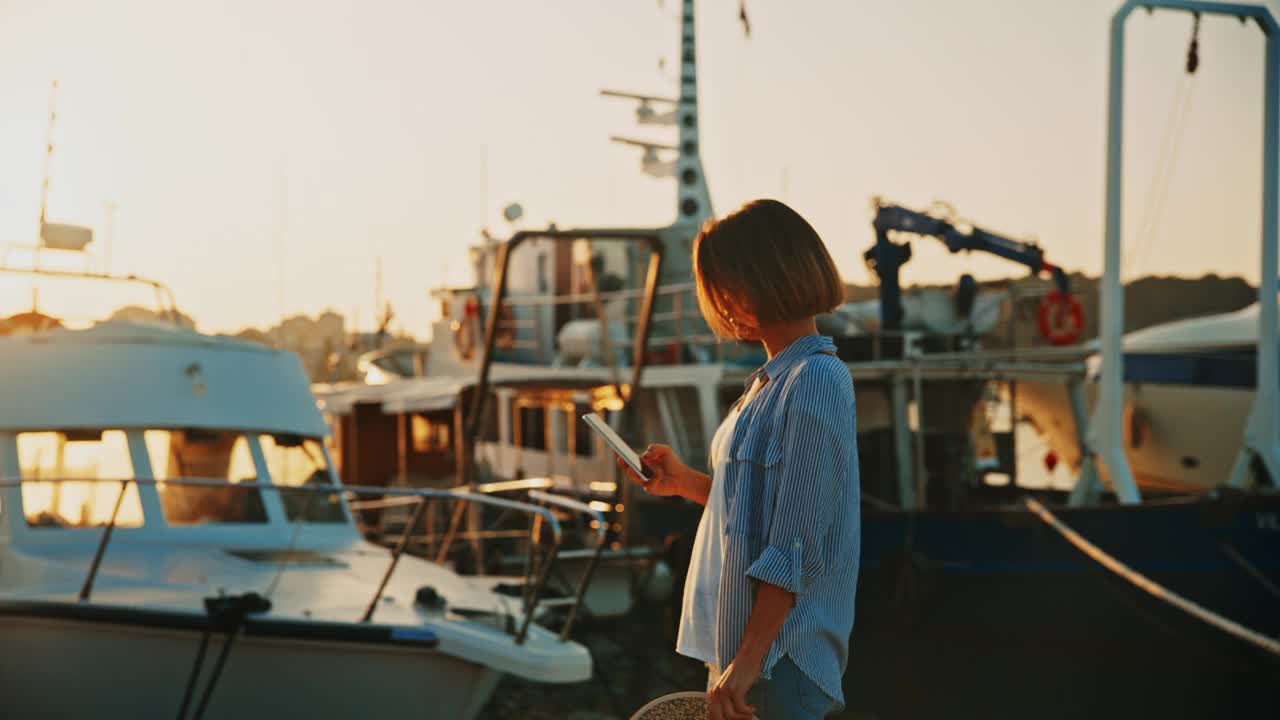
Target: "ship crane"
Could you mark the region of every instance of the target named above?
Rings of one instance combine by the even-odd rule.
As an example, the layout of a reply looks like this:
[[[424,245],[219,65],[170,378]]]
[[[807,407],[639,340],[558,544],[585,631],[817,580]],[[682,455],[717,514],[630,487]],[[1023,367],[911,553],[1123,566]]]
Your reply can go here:
[[[901,331],[903,310],[899,270],[913,255],[908,242],[894,242],[892,234],[908,234],[933,237],[941,241],[951,253],[976,251],[988,253],[1027,266],[1035,275],[1048,274],[1056,285],[1040,307],[1041,332],[1054,344],[1067,344],[1076,340],[1083,329],[1083,314],[1078,299],[1071,295],[1068,277],[1061,268],[1045,260],[1044,250],[1035,242],[1012,239],[973,225],[961,224],[949,218],[884,202],[874,200],[875,215],[873,225],[876,235],[876,243],[863,254],[866,264],[879,278],[881,326],[886,331]]]

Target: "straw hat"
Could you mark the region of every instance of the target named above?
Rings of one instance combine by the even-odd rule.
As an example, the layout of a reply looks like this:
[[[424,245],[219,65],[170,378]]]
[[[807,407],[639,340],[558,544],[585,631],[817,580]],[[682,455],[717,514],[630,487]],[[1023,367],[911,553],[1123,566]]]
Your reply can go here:
[[[705,720],[707,716],[707,693],[700,691],[683,691],[667,694],[655,699],[645,705],[632,715],[631,720]]]

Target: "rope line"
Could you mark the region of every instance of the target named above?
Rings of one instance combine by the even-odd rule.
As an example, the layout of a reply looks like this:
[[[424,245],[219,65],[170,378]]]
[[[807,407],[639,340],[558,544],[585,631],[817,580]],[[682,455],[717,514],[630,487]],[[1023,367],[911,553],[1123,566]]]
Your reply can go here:
[[[1215,613],[1154,582],[1103,551],[1063,523],[1039,502],[1031,497],[1023,500],[1028,509],[1084,554],[1112,572],[1155,597],[1228,634],[1252,644],[1274,655],[1280,656],[1280,642]]]
[[[1125,264],[1129,269],[1128,275],[1135,278],[1139,272],[1139,267],[1146,262],[1160,226],[1172,176],[1181,152],[1182,141],[1195,87],[1193,75],[1182,75],[1173,98],[1146,199],[1133,246],[1127,254]]]

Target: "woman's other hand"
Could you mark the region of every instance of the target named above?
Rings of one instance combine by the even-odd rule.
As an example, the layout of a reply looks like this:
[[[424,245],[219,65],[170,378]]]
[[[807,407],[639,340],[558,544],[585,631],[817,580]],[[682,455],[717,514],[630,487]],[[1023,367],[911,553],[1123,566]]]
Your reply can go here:
[[[635,473],[621,458],[615,458],[618,466],[631,481],[640,485],[650,494],[662,496],[683,496],[681,479],[688,474],[689,469],[678,457],[670,446],[663,444],[650,444],[640,456],[643,466],[651,472],[650,478],[643,478]]]
[[[746,695],[759,678],[760,662],[750,659],[738,657],[729,665],[708,694],[708,720],[750,720],[754,717],[755,707],[747,703]]]

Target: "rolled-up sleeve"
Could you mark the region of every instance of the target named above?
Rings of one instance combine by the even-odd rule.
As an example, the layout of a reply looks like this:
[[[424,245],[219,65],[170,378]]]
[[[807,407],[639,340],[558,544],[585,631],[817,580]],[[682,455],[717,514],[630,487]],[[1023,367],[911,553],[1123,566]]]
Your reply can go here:
[[[785,397],[780,477],[770,520],[766,547],[748,568],[747,575],[801,596],[823,572],[826,552],[823,542],[832,523],[842,482],[846,483],[853,428],[852,388],[846,371],[841,364],[838,370],[843,378],[831,371],[830,366],[806,368],[794,376]]]

